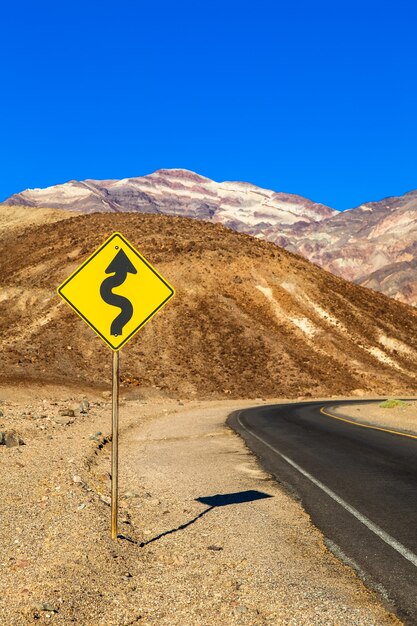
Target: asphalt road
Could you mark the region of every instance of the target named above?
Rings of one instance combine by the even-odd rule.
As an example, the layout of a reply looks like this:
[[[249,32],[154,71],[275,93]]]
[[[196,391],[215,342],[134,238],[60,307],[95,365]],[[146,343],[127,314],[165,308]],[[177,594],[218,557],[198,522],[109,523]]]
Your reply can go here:
[[[417,440],[336,420],[319,412],[322,407],[329,412],[336,402],[315,402],[262,406],[234,412],[228,419],[229,425],[241,435],[260,460],[264,468],[289,490],[299,498],[315,524],[325,535],[327,545],[337,556],[356,569],[367,585],[378,591],[389,607],[407,624],[417,624]]]

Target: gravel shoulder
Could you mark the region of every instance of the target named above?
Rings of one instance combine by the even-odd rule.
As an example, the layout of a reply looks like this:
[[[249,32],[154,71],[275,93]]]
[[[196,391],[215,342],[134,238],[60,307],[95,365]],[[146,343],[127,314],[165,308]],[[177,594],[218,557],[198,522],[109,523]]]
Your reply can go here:
[[[155,397],[139,397],[122,403],[120,450],[120,532],[127,538],[112,542],[109,535],[110,451],[110,400],[91,393],[58,388],[13,387],[0,389],[1,431],[16,430],[27,445],[13,447],[0,446],[2,522],[0,532],[2,550],[0,588],[0,623],[16,626],[31,624],[80,624],[87,626],[182,625],[340,625],[381,626],[400,623],[361,582],[350,568],[338,561],[324,546],[323,538],[299,504],[262,470],[241,439],[223,424],[229,412],[255,402],[182,402]],[[90,403],[84,414],[78,410],[85,395]],[[75,416],[62,416],[69,409]]]
[[[407,400],[403,406],[398,406],[390,408],[384,408],[380,406],[380,403],[347,405],[339,404],[332,408],[332,412],[338,415],[347,417],[353,420],[364,424],[378,426],[384,428],[398,430],[410,434],[417,435],[417,401]]]

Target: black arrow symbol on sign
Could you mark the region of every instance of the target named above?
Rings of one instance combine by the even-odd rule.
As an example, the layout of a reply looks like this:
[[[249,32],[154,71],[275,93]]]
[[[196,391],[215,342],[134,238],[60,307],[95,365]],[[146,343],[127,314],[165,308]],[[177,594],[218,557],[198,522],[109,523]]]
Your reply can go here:
[[[100,289],[100,294],[102,298],[106,303],[121,309],[121,311],[113,321],[111,325],[110,333],[114,336],[118,336],[122,334],[123,328],[131,318],[133,314],[133,305],[127,298],[113,293],[113,289],[123,284],[126,279],[128,273],[135,274],[138,272],[122,249],[116,255],[105,271],[106,274],[115,274],[106,278],[102,283]]]

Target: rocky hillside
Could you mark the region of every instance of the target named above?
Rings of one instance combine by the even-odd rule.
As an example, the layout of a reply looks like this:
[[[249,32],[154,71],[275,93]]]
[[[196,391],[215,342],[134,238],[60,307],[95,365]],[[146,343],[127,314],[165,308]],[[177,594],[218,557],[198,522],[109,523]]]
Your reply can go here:
[[[123,350],[121,359],[124,384],[133,387],[153,387],[177,397],[275,397],[321,396],[368,392],[381,393],[413,392],[417,387],[417,311],[382,295],[349,283],[270,243],[202,221],[158,215],[97,213],[43,225],[34,225],[3,238],[5,253],[1,255],[0,266],[2,281],[0,316],[1,375],[3,380],[43,381],[92,384],[102,388],[110,383],[111,351],[56,294],[56,288],[112,231],[119,230],[149,259],[176,288],[177,295]]]
[[[271,191],[247,183],[235,182],[218,183],[187,170],[158,170],[147,176],[118,180],[99,181],[95,180],[73,181],[44,189],[31,189],[11,196],[4,205],[54,208],[85,213],[96,212],[137,212],[186,216],[222,224],[230,228],[268,240],[298,253],[336,274],[410,304],[417,304],[417,278],[414,270],[417,244],[417,191],[380,201],[366,204],[342,213],[299,196]]]
[[[417,259],[417,190],[401,196],[389,198],[376,202],[364,204],[354,209],[339,213],[320,223],[307,225],[304,229],[294,232],[289,236],[278,233],[276,228],[269,229],[263,234],[265,238],[298,252],[334,273],[347,279],[384,293],[399,300],[417,305],[417,275],[415,270]]]

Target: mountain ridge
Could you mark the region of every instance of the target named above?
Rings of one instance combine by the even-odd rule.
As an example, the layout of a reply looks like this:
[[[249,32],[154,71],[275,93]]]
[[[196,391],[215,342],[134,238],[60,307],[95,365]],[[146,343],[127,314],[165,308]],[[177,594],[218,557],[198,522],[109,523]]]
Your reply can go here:
[[[4,202],[4,206],[20,205],[74,211],[79,213],[110,212],[120,213],[136,211],[140,213],[175,215],[219,223],[239,232],[243,232],[274,243],[291,251],[301,254],[311,261],[348,280],[361,284],[412,305],[417,305],[417,282],[412,267],[417,251],[417,190],[412,190],[401,196],[389,196],[377,202],[368,202],[342,212],[300,196],[258,187],[252,183],[233,181],[216,182],[189,170],[177,169],[159,169],[145,176],[117,179],[74,181],[42,189],[27,190],[13,195]],[[387,275],[383,268],[391,268]]]

